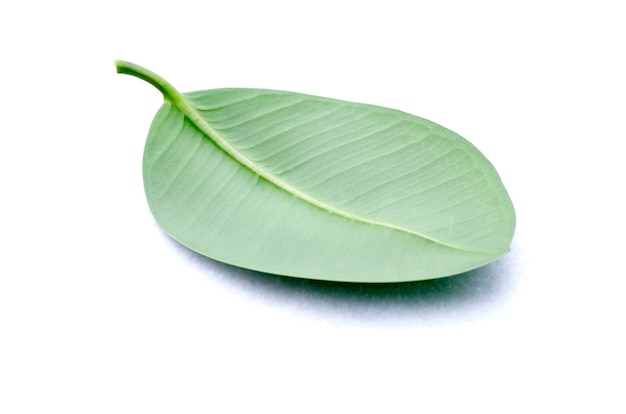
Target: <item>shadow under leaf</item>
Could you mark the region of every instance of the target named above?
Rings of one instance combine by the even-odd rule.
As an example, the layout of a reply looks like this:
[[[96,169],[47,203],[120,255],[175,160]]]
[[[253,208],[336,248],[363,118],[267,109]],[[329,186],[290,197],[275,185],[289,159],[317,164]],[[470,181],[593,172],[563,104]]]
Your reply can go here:
[[[450,277],[421,281],[385,284],[351,283],[313,280],[281,276],[244,269],[212,260],[187,248],[165,234],[173,247],[188,261],[212,274],[218,273],[223,275],[223,281],[255,299],[304,312],[363,321],[380,320],[404,322],[449,319],[468,319],[497,308],[512,293],[516,278],[515,263],[516,259],[514,251],[495,262],[474,270]]]

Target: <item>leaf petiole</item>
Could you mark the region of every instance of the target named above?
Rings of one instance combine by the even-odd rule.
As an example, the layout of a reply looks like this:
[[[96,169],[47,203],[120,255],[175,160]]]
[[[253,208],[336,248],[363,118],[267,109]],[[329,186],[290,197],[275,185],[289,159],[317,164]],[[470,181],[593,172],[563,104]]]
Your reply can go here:
[[[156,87],[163,95],[165,100],[169,101],[176,107],[193,123],[211,139],[232,155],[235,150],[219,136],[215,130],[199,115],[197,111],[179,91],[163,78],[157,74],[139,65],[127,61],[119,60],[114,61],[118,73],[131,75],[141,79]]]
[[[144,80],[157,88],[164,96],[164,98],[176,104],[179,101],[184,99],[181,94],[172,85],[159,75],[141,66],[127,61],[119,60],[115,60],[114,63],[116,67],[117,73],[131,75]]]

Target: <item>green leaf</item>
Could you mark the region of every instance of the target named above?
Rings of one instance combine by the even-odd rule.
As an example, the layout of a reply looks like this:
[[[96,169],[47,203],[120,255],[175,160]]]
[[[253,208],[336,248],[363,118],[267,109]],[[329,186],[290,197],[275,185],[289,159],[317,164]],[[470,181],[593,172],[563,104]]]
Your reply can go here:
[[[264,272],[315,279],[356,282],[396,282],[436,278],[456,274],[479,267],[508,252],[516,221],[511,201],[495,169],[477,149],[459,135],[427,120],[392,109],[282,91],[251,89],[217,89],[181,94],[155,73],[128,62],[116,61],[117,72],[133,75],[155,85],[166,99],[153,121],[146,143],[143,163],[144,183],[148,203],[158,223],[169,235],[191,249],[219,261]]]

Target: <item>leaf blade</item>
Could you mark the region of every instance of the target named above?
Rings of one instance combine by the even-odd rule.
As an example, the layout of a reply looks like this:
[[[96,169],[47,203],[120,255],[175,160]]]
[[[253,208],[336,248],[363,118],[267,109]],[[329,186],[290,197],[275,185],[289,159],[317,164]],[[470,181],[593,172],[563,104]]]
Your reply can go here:
[[[150,208],[164,230],[191,249],[223,262],[271,273],[328,280],[368,282],[393,282],[434,278],[458,273],[483,265],[506,253],[514,230],[515,219],[512,204],[493,166],[468,142],[455,133],[429,121],[396,110],[287,92],[246,89],[218,89],[185,94],[183,98],[195,115],[181,111],[177,105],[166,101],[153,122],[144,153],[144,183]]]

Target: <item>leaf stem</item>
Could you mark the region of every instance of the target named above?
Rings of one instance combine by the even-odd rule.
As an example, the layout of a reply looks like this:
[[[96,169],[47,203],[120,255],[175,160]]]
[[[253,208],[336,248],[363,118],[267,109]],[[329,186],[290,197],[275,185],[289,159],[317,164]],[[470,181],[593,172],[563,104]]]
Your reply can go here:
[[[119,60],[114,61],[118,73],[131,75],[139,78],[155,86],[163,95],[165,100],[169,101],[176,107],[198,128],[217,144],[232,155],[238,152],[233,148],[199,115],[197,111],[179,91],[163,78],[157,74],[139,65],[130,62]],[[236,155],[235,158],[239,159]]]
[[[156,87],[164,96],[164,98],[174,103],[176,103],[182,99],[182,95],[168,82],[163,78],[157,74],[139,65],[127,61],[115,60],[114,62],[118,73],[131,75],[140,78]]]

